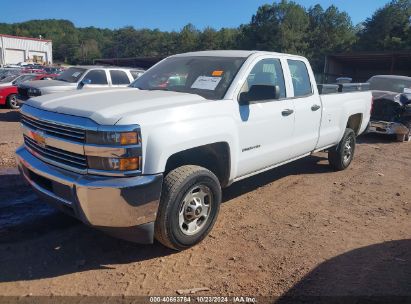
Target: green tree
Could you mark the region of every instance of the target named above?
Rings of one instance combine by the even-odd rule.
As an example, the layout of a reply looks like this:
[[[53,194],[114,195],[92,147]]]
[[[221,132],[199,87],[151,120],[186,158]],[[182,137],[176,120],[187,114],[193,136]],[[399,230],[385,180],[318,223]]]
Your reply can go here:
[[[386,50],[411,49],[411,31],[410,27],[411,19],[411,0],[394,0],[392,1],[376,11],[373,15],[364,22],[363,28],[359,33],[359,41],[357,49],[364,50]]]
[[[218,36],[218,32],[214,29],[210,27],[206,27],[199,35],[199,49],[204,50],[211,50],[218,49],[219,47],[218,42],[219,42],[217,38]]]
[[[183,28],[179,34],[179,43],[178,50],[182,52],[186,52],[198,50],[199,47],[199,43],[200,33],[195,27],[195,26],[191,24],[187,24],[187,25],[183,27]]]
[[[267,4],[259,7],[257,12],[252,18],[250,24],[241,27],[241,37],[240,46],[249,49],[255,49],[271,51],[286,52],[298,54],[304,54],[308,48],[308,44],[306,40],[307,36],[307,30],[309,26],[309,19],[304,8],[298,4],[292,1],[282,0],[281,2],[270,5]]]
[[[323,71],[325,56],[329,54],[344,52],[349,51],[354,43],[356,42],[355,30],[352,24],[351,19],[347,13],[338,11],[338,8],[333,5],[325,10],[318,4],[308,9],[309,22],[308,37],[309,48],[307,51],[306,56],[310,58],[314,70],[318,72]]]
[[[227,28],[221,28],[217,33],[217,44],[219,49],[223,49],[227,50],[232,49],[237,49],[240,47],[239,42],[241,36],[240,35],[240,31],[239,29]]]

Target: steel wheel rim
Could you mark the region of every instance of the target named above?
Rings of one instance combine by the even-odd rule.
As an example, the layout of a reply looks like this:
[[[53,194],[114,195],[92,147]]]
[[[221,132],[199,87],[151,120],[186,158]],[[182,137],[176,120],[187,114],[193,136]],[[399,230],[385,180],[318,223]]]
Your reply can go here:
[[[349,162],[352,157],[353,153],[353,138],[351,137],[349,137],[346,141],[344,145],[343,152],[343,161],[346,165]]]
[[[209,187],[202,185],[197,185],[189,190],[182,201],[179,211],[179,227],[181,232],[186,235],[195,235],[204,228],[209,218],[210,213],[213,200],[212,193]]]
[[[14,107],[18,107],[17,97],[16,96],[12,96],[10,99],[10,105],[12,105]]]

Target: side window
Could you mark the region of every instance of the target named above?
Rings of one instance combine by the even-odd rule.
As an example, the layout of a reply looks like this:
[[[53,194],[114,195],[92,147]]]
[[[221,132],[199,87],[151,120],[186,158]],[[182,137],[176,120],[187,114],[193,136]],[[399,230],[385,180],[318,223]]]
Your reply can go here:
[[[135,70],[132,70],[130,71],[133,78],[136,79],[140,77],[142,75],[143,75],[144,72]]]
[[[287,60],[288,62],[289,67],[292,79],[292,81],[294,89],[294,96],[297,97],[308,95],[312,93],[312,89],[310,80],[307,68],[304,62],[297,60]]]
[[[248,92],[253,85],[258,85],[279,86],[279,98],[286,98],[285,84],[283,72],[280,60],[278,59],[263,59],[256,64],[248,76],[246,81],[242,89],[242,92]]]
[[[102,85],[106,85],[108,84],[106,74],[107,73],[103,70],[91,70],[93,71],[89,71],[84,78],[84,79],[88,79],[90,80],[90,84]]]
[[[130,84],[130,81],[127,75],[124,71],[118,70],[110,70],[110,73],[113,86],[114,85],[123,85]]]

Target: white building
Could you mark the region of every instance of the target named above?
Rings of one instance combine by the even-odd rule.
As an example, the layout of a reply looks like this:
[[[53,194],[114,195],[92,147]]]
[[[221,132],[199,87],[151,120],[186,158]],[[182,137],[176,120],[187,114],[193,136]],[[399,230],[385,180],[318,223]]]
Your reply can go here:
[[[10,35],[0,34],[0,66],[11,64],[16,64],[20,62],[26,62],[45,63],[52,64],[52,41],[50,40],[33,38],[13,36]]]

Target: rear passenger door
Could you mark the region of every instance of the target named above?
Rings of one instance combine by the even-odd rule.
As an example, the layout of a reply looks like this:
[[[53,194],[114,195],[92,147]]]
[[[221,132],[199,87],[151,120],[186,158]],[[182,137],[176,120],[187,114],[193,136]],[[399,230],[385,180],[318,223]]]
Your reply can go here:
[[[314,81],[313,75],[310,68],[305,61],[294,59],[287,59],[287,67],[289,71],[289,75],[293,89],[292,94],[294,102],[295,116],[293,152],[294,156],[300,156],[314,150],[318,141],[321,118],[322,108],[320,97],[315,92],[313,87]]]
[[[111,85],[114,87],[124,87],[129,85],[130,83],[130,79],[128,75],[125,71],[121,70],[110,70],[109,72],[111,79]]]

